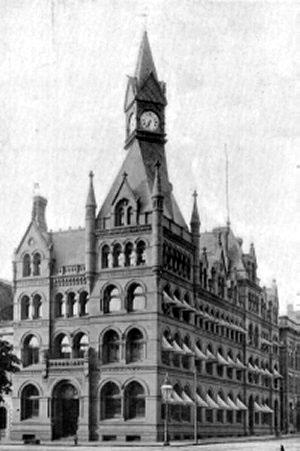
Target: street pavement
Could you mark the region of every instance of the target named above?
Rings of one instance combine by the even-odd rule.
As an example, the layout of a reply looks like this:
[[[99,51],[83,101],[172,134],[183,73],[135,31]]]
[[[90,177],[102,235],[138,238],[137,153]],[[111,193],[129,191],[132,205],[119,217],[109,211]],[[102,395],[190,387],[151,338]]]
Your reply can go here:
[[[270,440],[255,440],[239,442],[213,443],[201,443],[197,445],[189,443],[171,443],[169,447],[165,447],[161,444],[146,445],[130,445],[126,443],[122,444],[111,445],[103,443],[81,444],[75,445],[71,443],[54,443],[35,445],[30,445],[12,444],[0,442],[0,451],[60,451],[64,450],[69,451],[77,449],[79,451],[93,451],[97,450],[106,451],[160,451],[164,450],[177,451],[283,451],[280,445],[283,445],[285,451],[300,451],[300,437],[272,439]]]

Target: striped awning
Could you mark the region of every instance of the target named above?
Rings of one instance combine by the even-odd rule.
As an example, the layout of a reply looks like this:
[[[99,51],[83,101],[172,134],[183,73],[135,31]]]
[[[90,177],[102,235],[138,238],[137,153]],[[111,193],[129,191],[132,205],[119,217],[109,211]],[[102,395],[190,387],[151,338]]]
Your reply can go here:
[[[208,361],[215,362],[217,362],[217,358],[208,348],[206,351],[206,356]]]
[[[217,404],[219,405],[220,409],[222,409],[231,410],[231,409],[227,403],[218,395],[217,396]]]
[[[187,393],[183,390],[181,393],[181,396],[186,405],[193,405],[194,403],[194,402]]]
[[[185,402],[179,394],[174,390],[173,390],[171,394],[171,396],[170,403],[173,404],[181,405],[185,405]]]
[[[218,404],[207,394],[206,393],[206,398],[205,398],[207,405],[208,403],[208,408],[213,409],[218,409],[220,408]]]
[[[274,368],[273,373],[274,378],[281,378],[282,380],[283,376]]]
[[[193,351],[184,343],[183,343],[182,347],[185,354],[188,355],[194,355]]]
[[[208,359],[206,355],[198,348],[199,347],[195,345],[194,350],[195,354],[195,358],[199,360],[206,360]]]
[[[233,368],[237,367],[237,365],[228,354],[227,358],[227,362],[228,366],[232,367]]]
[[[241,399],[237,397],[236,402],[236,404],[240,411],[241,410],[248,410],[247,406],[240,400]]]
[[[169,342],[165,336],[163,336],[162,339],[162,349],[165,351],[173,352],[174,351],[173,347]]]
[[[228,405],[231,409],[232,410],[240,410],[233,400],[229,397],[231,396],[227,396],[226,401]]]
[[[267,413],[272,413],[274,412],[273,409],[270,408],[267,404],[263,403],[262,406],[264,412]]]
[[[176,304],[176,301],[165,291],[163,291],[163,301],[167,304],[174,304],[172,305]]]
[[[185,354],[185,352],[179,345],[176,341],[173,341],[172,344],[173,349],[175,353],[181,354]]]
[[[240,358],[236,358],[236,366],[241,369],[246,369],[247,367],[238,359]]]
[[[217,353],[217,360],[220,365],[223,365],[228,366],[229,364],[227,360],[218,352]]]
[[[254,411],[257,412],[264,412],[264,410],[262,406],[260,404],[256,402],[254,402]]]
[[[209,407],[208,403],[197,393],[196,392],[195,400],[196,398],[196,402],[199,407]]]

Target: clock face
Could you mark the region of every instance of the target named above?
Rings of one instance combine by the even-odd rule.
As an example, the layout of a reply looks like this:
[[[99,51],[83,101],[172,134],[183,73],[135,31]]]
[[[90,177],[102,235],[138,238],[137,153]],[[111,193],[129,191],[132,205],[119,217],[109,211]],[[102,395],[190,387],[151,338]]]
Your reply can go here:
[[[157,114],[152,111],[145,111],[141,116],[140,121],[142,128],[149,131],[156,131],[159,127],[159,119],[157,115]]]
[[[129,133],[131,133],[135,130],[136,126],[136,117],[135,113],[133,113],[130,115],[129,122]]]

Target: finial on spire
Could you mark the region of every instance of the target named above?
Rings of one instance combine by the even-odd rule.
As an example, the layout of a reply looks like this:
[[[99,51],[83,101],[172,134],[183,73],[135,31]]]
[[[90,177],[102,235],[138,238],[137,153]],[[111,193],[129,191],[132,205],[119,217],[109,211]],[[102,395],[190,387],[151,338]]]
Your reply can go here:
[[[226,162],[226,201],[227,219],[226,223],[228,230],[230,227],[230,217],[229,198],[229,166],[227,149],[227,145],[225,144],[224,146]]]
[[[200,225],[200,221],[198,209],[197,200],[198,195],[196,190],[195,190],[192,195],[194,199],[193,203],[193,207],[192,212],[190,224],[192,229],[194,225],[195,226],[199,227]]]
[[[157,74],[149,42],[148,37],[147,31],[145,29],[139,51],[136,68],[135,73],[135,77],[137,78],[139,85],[142,85],[147,79],[151,73],[157,80]]]
[[[147,25],[149,14],[150,12],[148,7],[146,6],[143,11],[140,15],[141,18],[142,16],[143,26],[143,30],[146,31],[147,29]]]
[[[162,193],[161,186],[160,169],[161,163],[158,161],[156,161],[155,166],[155,173],[153,186],[152,193],[152,197],[155,196],[161,195]]]
[[[86,203],[86,207],[95,207],[96,209],[96,203],[94,190],[93,181],[94,174],[93,171],[90,171],[89,174],[90,183],[89,184],[89,189]]]
[[[122,175],[124,180],[126,179],[128,175],[126,171],[124,171]]]

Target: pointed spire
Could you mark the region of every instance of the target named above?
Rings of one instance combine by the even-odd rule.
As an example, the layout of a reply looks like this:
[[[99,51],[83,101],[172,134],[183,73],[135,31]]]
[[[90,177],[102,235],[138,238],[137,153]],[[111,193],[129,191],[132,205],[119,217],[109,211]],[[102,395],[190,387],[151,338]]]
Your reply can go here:
[[[161,165],[159,161],[157,161],[155,165],[155,174],[152,192],[152,197],[162,196],[161,182],[160,173],[160,167]]]
[[[90,179],[89,188],[86,204],[86,207],[95,207],[96,209],[96,203],[94,189],[93,183],[93,179],[94,175],[92,171],[90,171],[89,176]]]
[[[193,204],[193,208],[191,217],[191,221],[190,222],[191,226],[194,225],[198,225],[198,227],[201,223],[200,222],[199,211],[198,213],[197,197],[198,195],[196,189],[193,194],[194,200]]]
[[[135,77],[136,77],[140,86],[145,82],[151,73],[152,73],[155,78],[158,79],[149,42],[148,37],[147,31],[145,29],[143,36],[139,51],[135,73]]]

